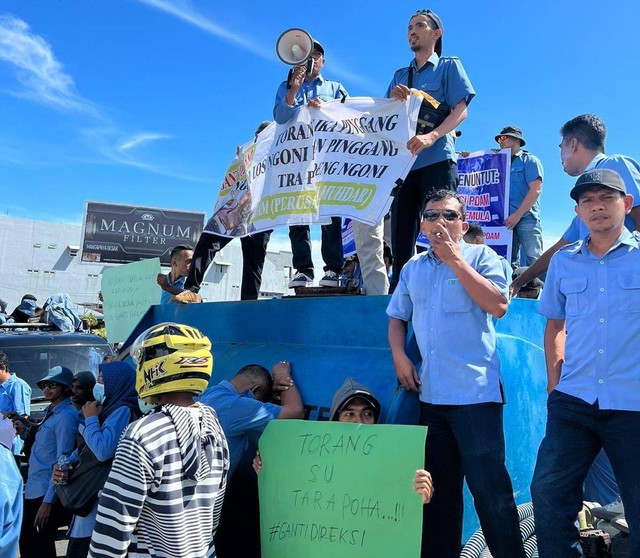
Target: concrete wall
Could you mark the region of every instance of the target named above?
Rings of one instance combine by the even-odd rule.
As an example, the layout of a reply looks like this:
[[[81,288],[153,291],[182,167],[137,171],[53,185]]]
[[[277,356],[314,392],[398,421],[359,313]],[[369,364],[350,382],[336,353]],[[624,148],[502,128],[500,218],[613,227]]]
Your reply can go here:
[[[26,292],[35,295],[41,306],[50,295],[60,292],[68,293],[77,305],[97,303],[102,271],[106,268],[105,264],[80,263],[79,256],[72,249],[80,247],[81,225],[61,224],[4,216],[0,216],[0,298],[8,302],[8,312],[12,311]],[[206,301],[224,301],[239,300],[242,269],[242,255],[239,241],[234,241],[218,254],[206,277],[201,293]],[[285,294],[291,274],[291,252],[269,252],[265,262],[261,292],[267,298]]]

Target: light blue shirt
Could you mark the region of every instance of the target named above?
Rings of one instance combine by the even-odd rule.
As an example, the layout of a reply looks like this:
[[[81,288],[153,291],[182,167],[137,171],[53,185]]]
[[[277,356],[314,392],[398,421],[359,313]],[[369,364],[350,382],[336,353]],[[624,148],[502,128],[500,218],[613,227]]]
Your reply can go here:
[[[166,275],[167,280],[167,284],[169,287],[173,287],[181,289],[184,289],[184,285],[187,277],[179,277],[175,282],[171,282],[170,273]],[[166,304],[171,302],[172,294],[162,289],[161,300],[161,304]]]
[[[419,372],[421,381],[420,400],[426,403],[460,405],[503,401],[500,386],[500,363],[496,347],[496,334],[492,317],[473,301],[449,266],[437,259],[430,249],[413,257],[402,269],[398,284],[386,311],[390,317],[412,323],[422,360]],[[508,284],[498,255],[486,245],[472,245],[461,241],[460,246],[463,259],[481,275],[493,283],[503,296],[508,297]]]
[[[434,52],[420,69],[417,69],[415,59],[411,61],[410,66],[414,68],[413,81],[413,88],[424,91],[441,103],[446,102],[451,110],[461,101],[465,100],[468,106],[475,95],[475,91],[458,57],[440,57]],[[445,160],[457,161],[453,140],[450,133],[435,142],[433,146],[420,152],[412,168],[414,170]],[[408,85],[409,68],[405,67],[396,71],[385,96],[389,97],[394,87],[399,84]]]
[[[275,102],[273,113],[275,121],[279,124],[284,124],[289,120],[298,112],[299,108],[305,105],[311,100],[315,98],[319,98],[324,101],[328,101],[342,98],[348,96],[346,91],[342,84],[336,81],[326,80],[321,75],[310,81],[304,81],[295,96],[295,103],[293,107],[288,105],[285,98],[287,94],[288,90],[286,86],[286,81],[281,83],[277,92]]]
[[[633,207],[640,205],[640,165],[633,159],[629,157],[621,155],[617,155],[607,156],[603,154],[598,154],[587,167],[584,172],[588,172],[597,168],[610,169],[619,173],[626,187],[627,193],[632,195],[634,199]],[[569,227],[561,237],[566,241],[572,243],[584,238],[589,234],[588,229],[577,215],[572,221]],[[632,232],[635,228],[635,223],[628,215],[625,220],[625,226]]]
[[[120,437],[131,420],[131,410],[125,406],[115,409],[100,426],[99,417],[89,417],[85,419],[85,424],[79,426],[78,430],[88,446],[99,461],[106,461],[114,457]],[[74,516],[70,527],[69,536],[75,538],[90,537],[94,529],[98,506],[97,500],[92,510],[86,517]],[[77,462],[79,450],[75,450],[71,457],[72,462]]]
[[[199,399],[200,402],[211,407],[215,410],[227,440],[230,454],[229,478],[233,474],[249,444],[250,435],[261,434],[270,421],[279,417],[281,410],[280,406],[255,400],[251,391],[247,390],[239,394],[230,382],[223,381],[218,384],[208,388]]]
[[[0,557],[15,558],[18,554],[18,548],[23,512],[23,503],[22,494],[23,482],[11,450],[0,444]]]
[[[510,179],[509,210],[510,214],[516,212],[522,204],[530,189],[530,183],[538,179],[544,180],[543,167],[539,159],[535,156],[524,150],[519,150],[511,161]],[[539,198],[525,215],[529,213],[537,219],[539,219],[540,207]]]
[[[640,348],[640,235],[625,229],[613,247],[602,257],[597,257],[588,249],[586,240],[561,248],[551,260],[538,310],[540,314],[550,319],[566,320],[565,358],[557,390],[579,398],[590,404],[598,400],[600,409],[640,411],[640,369],[637,358]]]
[[[0,385],[0,413],[16,412],[19,416],[26,416],[30,415],[31,387],[23,380],[18,377],[13,373],[4,383]],[[24,442],[20,437],[15,437],[13,444],[13,451],[14,455],[20,455]]]
[[[25,488],[25,498],[30,499],[44,497],[44,503],[53,503],[56,498],[52,478],[53,466],[63,454],[70,455],[74,447],[75,438],[78,431],[78,414],[68,398],[52,409],[51,406],[47,407],[43,421],[40,425],[37,432],[29,461],[29,468],[27,482]]]

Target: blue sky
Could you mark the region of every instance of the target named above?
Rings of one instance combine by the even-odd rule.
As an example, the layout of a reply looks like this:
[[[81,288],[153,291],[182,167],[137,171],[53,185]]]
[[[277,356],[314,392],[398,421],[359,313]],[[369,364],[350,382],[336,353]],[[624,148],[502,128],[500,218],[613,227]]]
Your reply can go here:
[[[459,55],[476,90],[457,148],[470,151],[494,147],[493,138],[503,125],[514,124],[522,127],[530,150],[541,158],[546,171],[541,206],[545,238],[555,241],[574,213],[568,194],[573,181],[561,171],[558,129],[565,121],[581,113],[593,112],[605,119],[609,132],[607,151],[640,158],[640,110],[636,105],[640,82],[639,4],[628,0],[603,5],[589,0],[581,2],[492,3],[435,1],[429,5],[375,0],[292,7],[291,2],[127,0],[117,2],[66,0],[2,0],[0,14],[0,214],[79,224],[86,199],[211,212],[222,177],[237,145],[250,139],[257,124],[271,116],[275,91],[288,70],[275,56],[274,41],[286,27],[303,27],[324,44],[326,54],[325,77],[342,81],[351,95],[382,96],[395,70],[411,60],[406,38],[406,23],[415,9],[428,7],[439,13],[444,23],[444,55]],[[275,234],[271,247],[287,247],[286,235]]]

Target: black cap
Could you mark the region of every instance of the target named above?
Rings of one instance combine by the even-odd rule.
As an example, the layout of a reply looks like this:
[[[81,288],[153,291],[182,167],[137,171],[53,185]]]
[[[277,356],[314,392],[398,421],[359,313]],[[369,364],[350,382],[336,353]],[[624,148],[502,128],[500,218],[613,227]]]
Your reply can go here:
[[[255,132],[255,137],[271,124],[271,121],[263,121],[257,128]]]
[[[438,30],[439,29],[444,33],[442,21],[438,15],[434,12],[428,9],[422,9],[417,11],[412,15],[410,19],[417,16],[424,15],[432,20]],[[436,43],[434,49],[438,56],[442,56],[442,35]]]
[[[313,43],[313,48],[319,52],[324,56],[324,54],[325,52],[323,47],[318,41],[314,40]]]
[[[498,138],[503,135],[515,138],[519,140],[522,146],[527,145],[522,135],[522,131],[520,128],[513,126],[505,126],[498,135],[495,136],[495,141],[498,142]]]
[[[624,182],[618,173],[609,169],[597,169],[583,173],[578,179],[570,194],[571,198],[578,202],[581,194],[586,190],[592,187],[604,187],[621,192],[626,195],[627,191]]]

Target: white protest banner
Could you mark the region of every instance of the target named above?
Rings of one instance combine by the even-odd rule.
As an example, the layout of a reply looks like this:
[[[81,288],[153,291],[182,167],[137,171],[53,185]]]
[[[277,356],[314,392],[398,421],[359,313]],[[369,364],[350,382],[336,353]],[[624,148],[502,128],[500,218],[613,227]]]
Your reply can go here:
[[[283,125],[273,123],[260,133],[256,139],[242,146],[226,174],[213,215],[204,230],[230,237],[242,236],[284,225],[329,223],[332,216],[346,217],[368,224],[375,224],[383,218],[391,203],[390,194],[397,181],[405,178],[415,159],[406,147],[407,141],[414,135],[420,100],[413,96],[405,103],[395,100],[357,97],[323,103],[320,108],[302,107],[293,118]]]

